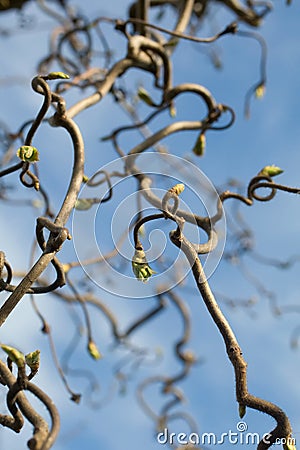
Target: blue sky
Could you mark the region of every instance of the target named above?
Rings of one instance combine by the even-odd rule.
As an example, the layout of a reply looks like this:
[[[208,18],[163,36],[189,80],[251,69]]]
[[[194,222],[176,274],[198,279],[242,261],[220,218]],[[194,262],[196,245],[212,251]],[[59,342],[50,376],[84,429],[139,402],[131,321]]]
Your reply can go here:
[[[275,164],[284,169],[279,181],[292,186],[299,186],[299,152],[300,134],[298,122],[300,55],[299,4],[295,0],[290,7],[278,0],[260,31],[268,45],[267,78],[266,96],[261,100],[251,99],[251,118],[246,120],[243,115],[245,92],[259,78],[259,49],[256,42],[242,37],[226,36],[216,44],[223,64],[222,70],[215,70],[196,45],[182,42],[174,54],[174,85],[186,81],[204,84],[218,101],[230,105],[235,109],[237,117],[233,127],[222,133],[212,132],[208,134],[205,158],[196,158],[191,151],[197,134],[190,132],[163,141],[176,156],[190,159],[217,187],[233,177],[247,183],[264,165]],[[150,359],[158,349],[164,349],[164,358],[159,365],[143,365],[138,372],[133,373],[125,395],[115,394],[113,400],[101,408],[91,409],[87,393],[79,406],[71,403],[53,366],[46,337],[41,334],[39,321],[25,298],[1,330],[1,341],[18,347],[27,352],[39,347],[42,352],[41,368],[36,380],[53,398],[61,413],[62,429],[54,450],[99,449],[113,450],[128,449],[158,449],[162,446],[156,443],[154,424],[142,411],[136,400],[135,388],[147,375],[174,374],[181,368],[172,355],[172,343],[181,335],[181,321],[173,306],[133,335],[134,344],[150,349]],[[250,392],[276,403],[286,411],[290,418],[296,439],[300,440],[299,350],[290,349],[290,337],[300,320],[297,313],[274,316],[267,299],[260,296],[253,285],[245,280],[239,269],[221,261],[211,279],[212,290],[236,298],[256,297],[257,301],[250,314],[246,308],[232,308],[221,303],[224,313],[230,320],[248,363],[248,382]],[[235,429],[239,420],[233,385],[233,371],[225,355],[223,342],[194,288],[191,277],[187,279],[190,287],[181,292],[190,309],[193,320],[193,333],[189,345],[202,361],[191,372],[188,380],[180,384],[187,400],[182,409],[196,417],[200,433],[211,432],[218,434]],[[48,36],[43,29],[50,30],[50,20],[45,17],[40,27],[22,31],[22,40],[17,33],[0,40],[2,63],[0,79],[0,117],[14,132],[23,121],[35,115],[42,99],[30,89],[30,80],[35,74],[37,58],[46,54]],[[252,208],[240,208],[251,228],[256,229],[255,241],[262,254],[284,260],[300,252],[298,198],[279,193],[271,204],[255,203]],[[110,143],[100,144],[99,139],[117,126],[128,123],[128,119],[108,98],[103,103],[85,112],[76,119],[83,131],[87,153],[86,172],[90,175],[95,169],[113,161],[116,156]],[[69,142],[63,133],[44,127],[43,132],[37,133],[35,145],[44,152],[39,171],[53,197],[53,208],[57,208],[69,174],[68,163],[71,157]],[[93,372],[100,384],[99,401],[114,387],[112,372],[124,354],[121,350],[112,350],[112,340],[108,323],[94,310],[91,317],[96,341],[104,357],[96,363],[86,354],[84,339],[70,362],[73,367],[85,367]],[[36,210],[19,206],[17,212],[8,205],[1,205],[1,216],[10,213],[9,228],[6,220],[1,220],[2,247],[13,267],[18,270],[28,266],[28,252],[33,238]],[[248,258],[246,266],[276,294],[280,305],[299,305],[299,264],[286,271],[258,265]],[[74,322],[68,308],[55,299],[44,296],[37,302],[51,325],[59,356],[63,354],[74,331]],[[97,295],[105,299],[120,318],[124,329],[135,318],[155,305],[155,301],[149,298],[136,300],[109,295],[106,290],[95,288]],[[124,17],[129,1],[121,0],[100,7],[94,0],[85,2],[85,14],[90,17],[101,15]],[[244,418],[250,432],[265,433],[274,427],[274,421],[254,411],[248,411]],[[30,427],[18,436],[7,430],[0,430],[0,446],[12,449],[24,448],[24,435],[30,436]],[[87,392],[87,380],[70,376],[69,381],[74,391]],[[11,29],[17,19],[12,14],[1,14],[0,29]],[[63,263],[76,256],[71,244],[61,253]],[[162,398],[154,388],[149,396],[154,408],[162,404]],[[108,235],[111,210],[107,208],[100,217]],[[36,5],[25,8],[25,16],[33,19],[40,15]],[[135,72],[136,84],[150,85],[150,77]],[[216,27],[223,28],[228,13],[222,12],[215,17]],[[112,38],[118,49],[116,57],[120,57],[125,50],[120,36]],[[192,117],[198,105],[186,100],[186,117]],[[32,198],[31,194],[20,187],[14,194],[14,198]],[[126,151],[137,142],[126,136],[122,142]],[[153,284],[136,286],[139,292],[151,292]],[[60,164],[53,164],[53,151],[59,152]],[[84,229],[84,216],[78,222],[78,234]],[[66,100],[70,106],[76,101],[70,94]],[[186,431],[185,427],[178,422],[176,431]],[[6,78],[13,75],[16,83],[8,83]],[[153,234],[153,239],[163,239],[161,235]],[[188,203],[187,194],[181,198]]]

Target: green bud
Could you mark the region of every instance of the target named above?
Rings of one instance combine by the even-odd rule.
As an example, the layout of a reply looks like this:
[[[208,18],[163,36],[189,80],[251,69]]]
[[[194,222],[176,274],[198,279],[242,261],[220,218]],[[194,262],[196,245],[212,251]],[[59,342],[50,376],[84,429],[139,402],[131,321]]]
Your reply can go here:
[[[135,276],[138,280],[143,282],[147,282],[150,277],[155,273],[148,264],[143,250],[135,250],[135,251],[132,262],[132,268]]]
[[[62,79],[69,79],[70,77],[66,73],[62,72],[50,72],[45,78],[49,80]]]
[[[25,361],[31,370],[36,371],[38,370],[40,363],[40,350],[36,350],[26,355],[25,356]]]
[[[95,202],[94,203],[94,199],[90,198],[83,198],[81,199],[77,199],[75,205],[75,209],[81,211],[88,210],[92,207]]]
[[[278,175],[284,172],[283,171],[281,168],[280,168],[274,165],[270,165],[272,166],[266,166],[260,171],[258,175],[265,176],[273,177]]]
[[[239,416],[241,419],[245,416],[246,412],[246,407],[245,405],[239,404]]]
[[[25,357],[23,353],[16,349],[12,347],[2,344],[1,343],[1,348],[5,351],[13,363],[14,362],[17,366],[19,368],[24,367],[25,365]]]
[[[265,93],[265,85],[263,84],[261,84],[256,88],[255,93],[256,98],[260,99],[263,98],[263,97]]]
[[[35,147],[31,146],[24,146],[26,145],[22,146],[17,150],[17,155],[22,161],[27,162],[34,162],[39,161],[39,153],[37,149]]]
[[[177,112],[175,106],[171,104],[169,110],[170,115],[172,118],[176,117]]]
[[[88,351],[90,355],[91,355],[93,359],[98,360],[102,358],[102,356],[99,351],[96,345],[93,341],[89,341],[88,346]]]
[[[286,440],[287,442],[283,444],[283,450],[296,450],[296,446],[294,445],[295,439],[291,438],[291,436],[287,437]]]
[[[206,145],[206,138],[204,133],[202,132],[201,132],[198,137],[192,151],[193,151],[194,154],[198,156],[203,156],[205,151]]]
[[[147,104],[147,105],[152,106],[153,106],[153,102],[150,96],[150,95],[147,90],[142,87],[139,87],[137,94],[140,100],[141,100]]]
[[[168,192],[172,193],[178,196],[184,191],[185,187],[186,186],[182,183],[179,183],[177,184],[168,190]]]
[[[89,181],[89,177],[88,176],[84,174],[82,179],[82,183],[87,183]]]

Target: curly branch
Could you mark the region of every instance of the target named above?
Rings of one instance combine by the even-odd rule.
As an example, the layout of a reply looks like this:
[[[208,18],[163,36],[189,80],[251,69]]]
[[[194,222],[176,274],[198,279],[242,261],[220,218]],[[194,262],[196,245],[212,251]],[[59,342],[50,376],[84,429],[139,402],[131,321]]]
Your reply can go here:
[[[247,364],[243,358],[241,349],[229,323],[223,314],[211,290],[203,269],[199,258],[194,248],[179,230],[170,232],[170,238],[173,243],[184,252],[189,262],[193,272],[194,279],[205,304],[211,316],[219,330],[223,338],[228,356],[234,368],[235,373],[236,395],[239,404],[265,413],[273,417],[277,421],[277,426],[269,434],[268,441],[262,439],[258,446],[258,450],[265,450],[269,448],[275,443],[277,438],[286,438],[290,436],[292,431],[288,418],[282,409],[272,403],[252,395],[248,392],[247,383]]]

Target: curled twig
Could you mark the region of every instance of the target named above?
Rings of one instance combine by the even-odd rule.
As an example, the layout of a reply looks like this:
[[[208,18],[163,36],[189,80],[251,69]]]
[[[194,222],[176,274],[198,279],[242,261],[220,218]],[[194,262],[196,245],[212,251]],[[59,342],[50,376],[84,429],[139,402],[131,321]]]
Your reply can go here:
[[[239,405],[252,408],[265,413],[273,417],[277,421],[277,426],[269,434],[268,442],[262,438],[258,446],[258,450],[266,450],[275,442],[277,438],[288,438],[291,434],[291,427],[287,416],[279,407],[272,403],[252,395],[248,392],[247,385],[247,365],[242,355],[242,352],[237,340],[228,322],[219,307],[211,290],[202,267],[202,265],[195,250],[191,244],[184,236],[184,235],[177,230],[170,233],[170,238],[172,242],[184,252],[191,266],[196,284],[207,308],[222,336],[225,344],[228,356],[235,370],[236,390],[236,395]]]

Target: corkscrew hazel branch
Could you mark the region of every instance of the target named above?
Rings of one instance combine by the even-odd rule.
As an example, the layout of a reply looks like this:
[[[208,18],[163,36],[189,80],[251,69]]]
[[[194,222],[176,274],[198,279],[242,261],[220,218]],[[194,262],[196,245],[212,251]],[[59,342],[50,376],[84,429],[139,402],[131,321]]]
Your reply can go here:
[[[223,314],[211,290],[205,274],[200,260],[193,246],[184,236],[181,230],[178,228],[170,233],[170,238],[173,243],[184,252],[190,264],[196,284],[206,306],[211,316],[222,336],[225,344],[228,356],[234,368],[235,374],[236,396],[239,404],[265,413],[273,417],[277,423],[276,427],[269,434],[268,442],[262,438],[257,448],[259,450],[265,450],[269,448],[275,443],[277,438],[286,438],[290,436],[292,431],[289,419],[281,408],[274,404],[252,395],[248,392],[247,383],[247,364],[243,358],[241,349],[229,323]]]
[[[273,177],[281,174],[283,170],[273,165],[274,166],[266,166],[254,177],[250,181],[248,185],[247,192],[247,197],[241,194],[229,191],[225,191],[220,194],[217,206],[217,214],[213,217],[212,221],[219,220],[223,213],[222,204],[225,200],[230,198],[234,198],[250,206],[252,205],[254,200],[264,202],[272,200],[275,196],[278,190],[289,193],[300,194],[300,188],[296,187],[292,187],[273,182]],[[267,188],[271,189],[271,192],[263,196],[256,194],[255,190],[257,190],[262,188]]]
[[[33,450],[47,450],[51,448],[59,432],[60,423],[58,411],[52,401],[39,387],[27,380],[24,386],[12,373],[10,369],[0,360],[0,379],[1,383],[9,388],[7,395],[7,406],[12,416],[0,414],[0,423],[4,426],[11,428],[18,433],[24,425],[24,416],[33,425],[34,429],[33,436],[28,442],[28,447]],[[29,391],[44,404],[50,415],[51,419],[51,427],[49,432],[47,423],[35,410],[24,395],[24,390]],[[21,360],[17,357],[17,362],[21,368]]]
[[[74,162],[71,177],[65,197],[62,202],[60,210],[56,216],[53,225],[50,225],[48,219],[45,219],[44,223],[50,231],[50,235],[42,254],[20,283],[5,302],[0,309],[0,327],[4,322],[23,297],[46,268],[56,255],[64,241],[71,237],[64,226],[68,219],[74,207],[81,186],[84,173],[84,145],[80,130],[71,118],[67,117],[64,99],[57,94],[49,92],[46,82],[42,77],[36,77],[33,88],[38,90],[36,91],[48,98],[51,94],[51,101],[55,102],[57,106],[57,111],[51,119],[51,125],[65,128],[71,138],[74,151]],[[42,108],[39,113],[36,120],[38,124],[43,119],[45,112],[49,102],[43,104]],[[29,132],[29,140],[35,131],[35,125]],[[57,226],[61,230],[57,235]],[[61,72],[57,76],[61,78]],[[53,77],[57,77],[56,73]]]
[[[205,38],[199,38],[195,36],[188,35],[177,31],[173,31],[145,21],[141,19],[135,18],[131,18],[123,22],[120,20],[116,21],[116,29],[122,32],[127,35],[128,35],[126,28],[129,23],[138,24],[142,25],[146,27],[154,29],[178,38],[187,40],[198,43],[210,43],[214,42],[224,35],[229,34],[234,34],[237,32],[238,28],[237,22],[233,22],[224,28],[222,31],[211,37]]]

